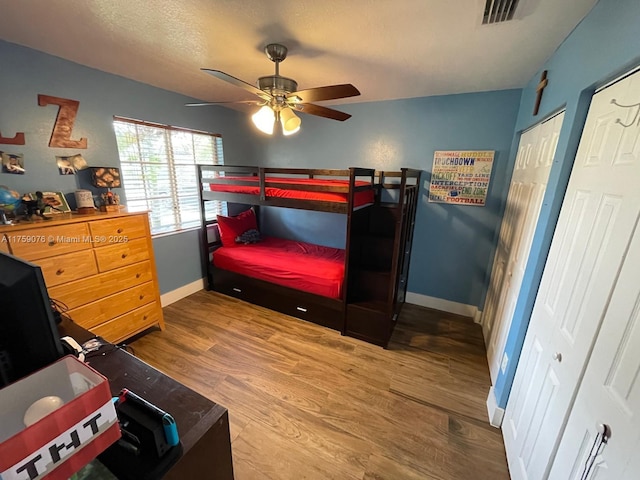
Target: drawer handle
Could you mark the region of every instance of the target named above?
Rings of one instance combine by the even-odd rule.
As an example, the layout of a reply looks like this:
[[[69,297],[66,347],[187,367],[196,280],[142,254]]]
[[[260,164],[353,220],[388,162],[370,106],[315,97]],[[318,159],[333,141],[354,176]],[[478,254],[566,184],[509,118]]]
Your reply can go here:
[[[59,269],[56,271],[56,275],[60,276],[61,275],[64,273],[64,269]]]
[[[123,232],[123,230],[124,229],[120,228],[118,230],[117,228],[117,233],[119,234]]]
[[[48,245],[52,247],[53,246],[57,243],[53,240],[50,240],[48,243]]]
[[[148,315],[144,315],[143,318],[143,320],[146,320],[148,317]]]
[[[136,275],[136,278],[140,278],[141,276],[140,272],[139,274],[138,272]]]
[[[139,295],[139,299],[142,300],[144,297],[144,295]]]
[[[307,312],[307,309],[302,307],[298,307],[300,306],[296,307],[297,310],[305,313]]]
[[[234,287],[232,290],[238,293],[241,293],[242,291],[241,289],[237,288]]]
[[[121,256],[122,259],[125,259],[128,255],[127,253],[123,253]]]

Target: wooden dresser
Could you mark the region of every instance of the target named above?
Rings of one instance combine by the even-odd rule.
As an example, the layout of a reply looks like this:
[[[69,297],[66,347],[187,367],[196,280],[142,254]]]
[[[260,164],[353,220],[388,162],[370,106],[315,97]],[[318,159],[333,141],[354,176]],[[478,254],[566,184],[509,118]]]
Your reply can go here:
[[[60,302],[68,307],[67,315],[81,326],[113,343],[118,343],[154,325],[164,328],[154,256],[147,214],[143,212],[87,215],[61,214],[48,221],[41,220],[0,227],[0,250],[37,264],[41,267],[50,297]]]

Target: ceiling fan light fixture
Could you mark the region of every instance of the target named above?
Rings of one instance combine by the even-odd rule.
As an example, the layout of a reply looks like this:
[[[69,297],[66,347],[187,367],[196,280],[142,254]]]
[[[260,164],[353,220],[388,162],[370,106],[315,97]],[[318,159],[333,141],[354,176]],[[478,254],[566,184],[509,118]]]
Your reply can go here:
[[[297,127],[297,128],[291,131],[288,131],[283,129],[283,134],[284,136],[288,136],[292,135],[296,133],[300,130],[300,126]]]
[[[254,124],[259,130],[269,135],[273,134],[275,119],[275,113],[268,105],[264,105],[251,117]]]
[[[286,107],[281,109],[279,113],[282,126],[283,134],[286,136],[294,134],[300,130],[301,120],[293,111],[290,107]]]
[[[296,80],[279,75],[279,64],[286,59],[288,49],[283,45],[275,43],[265,46],[265,52],[270,60],[275,63],[275,74],[259,77],[256,86],[219,70],[204,68],[200,69],[209,75],[243,89],[260,98],[261,108],[252,115],[252,121],[259,130],[271,136],[276,128],[285,135],[295,134],[300,128],[301,121],[294,111],[340,121],[348,120],[352,115],[336,110],[315,104],[315,102],[340,99],[360,95],[358,89],[350,84],[341,84],[324,86],[299,90]],[[241,100],[233,102],[211,102],[186,104],[190,106],[211,105],[229,103],[251,103],[255,105],[258,101]],[[281,127],[276,127],[275,123],[280,123]]]

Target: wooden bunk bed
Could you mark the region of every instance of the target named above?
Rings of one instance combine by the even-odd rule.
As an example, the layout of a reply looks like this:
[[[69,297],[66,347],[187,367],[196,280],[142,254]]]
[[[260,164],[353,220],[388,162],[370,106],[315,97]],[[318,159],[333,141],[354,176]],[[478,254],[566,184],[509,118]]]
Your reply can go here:
[[[417,170],[403,169],[399,172],[377,172],[371,169],[355,168],[344,170],[264,168],[259,167],[198,165],[202,219],[201,242],[203,268],[209,289],[325,326],[357,338],[386,347],[404,300],[421,172]],[[338,270],[342,278],[339,286],[331,285],[331,290],[304,291],[297,288],[306,283],[314,283],[319,277],[305,282],[300,269],[287,273],[288,282],[263,272],[268,265],[266,260],[252,269],[246,267],[254,251],[264,251],[283,242],[267,239],[250,249],[244,246],[225,248],[217,232],[217,219],[207,217],[207,203],[211,201],[225,201],[230,206],[239,204],[248,207],[272,206],[346,214],[346,238],[344,251],[295,242],[285,243],[285,248],[292,252],[292,260],[296,266],[305,260],[298,250],[316,262],[308,271],[324,272],[325,259],[333,263],[326,276],[334,279]],[[234,254],[239,266],[245,263],[245,268],[234,268]]]

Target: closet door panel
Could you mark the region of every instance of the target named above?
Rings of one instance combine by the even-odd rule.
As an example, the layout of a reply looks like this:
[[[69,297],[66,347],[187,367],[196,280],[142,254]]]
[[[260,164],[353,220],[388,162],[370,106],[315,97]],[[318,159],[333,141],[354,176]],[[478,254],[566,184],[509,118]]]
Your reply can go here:
[[[528,257],[556,148],[560,130],[564,119],[564,111],[536,126],[522,135],[503,219],[485,308],[482,320],[487,346],[488,361],[493,383],[498,379],[503,353],[525,271]]]

